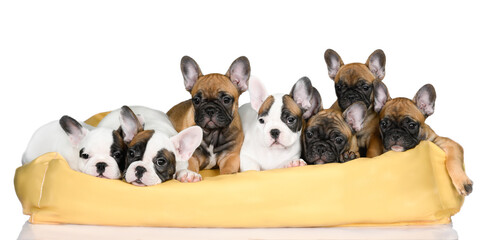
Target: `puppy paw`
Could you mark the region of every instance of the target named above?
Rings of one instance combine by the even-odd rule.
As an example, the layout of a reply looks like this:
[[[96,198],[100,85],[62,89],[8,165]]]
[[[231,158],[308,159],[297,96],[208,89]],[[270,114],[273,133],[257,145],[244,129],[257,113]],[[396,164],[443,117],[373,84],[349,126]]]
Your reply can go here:
[[[467,196],[468,195],[472,192],[473,188],[473,182],[466,176],[465,176],[461,179],[454,179],[453,182],[454,185],[459,194],[463,196]]]
[[[306,166],[307,164],[304,160],[300,159],[296,160],[293,160],[288,163],[289,164],[284,165],[284,168],[289,168],[293,167]]]
[[[191,182],[198,182],[202,180],[202,176],[199,174],[195,172],[185,169],[183,170],[181,170],[176,173],[176,180],[177,180],[184,183]]]
[[[347,151],[349,152],[344,152],[342,155],[342,161],[343,163],[358,158],[358,154],[352,151]]]

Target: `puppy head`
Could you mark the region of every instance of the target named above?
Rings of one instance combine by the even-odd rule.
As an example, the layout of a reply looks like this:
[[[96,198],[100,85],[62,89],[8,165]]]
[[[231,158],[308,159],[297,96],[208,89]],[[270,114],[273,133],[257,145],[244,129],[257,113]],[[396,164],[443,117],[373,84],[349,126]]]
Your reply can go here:
[[[321,164],[335,162],[345,162],[343,154],[349,151],[357,152],[358,148],[355,132],[361,130],[367,109],[364,103],[358,102],[353,104],[342,113],[339,111],[331,109],[322,110],[314,116],[310,118],[304,131],[303,140],[303,149],[305,160],[308,164]]]
[[[365,64],[359,63],[344,64],[339,55],[333,49],[328,49],[325,53],[324,57],[327,65],[330,78],[335,82],[335,91],[338,99],[338,103],[341,109],[345,109],[355,102],[363,102],[368,109],[373,103],[373,82],[382,80],[385,75],[386,56],[382,50],[375,50],[369,57]]]
[[[250,65],[248,60],[245,56],[240,57],[233,62],[225,75],[219,74],[211,74],[203,75],[197,63],[191,58],[186,56],[181,59],[181,68],[184,79],[184,83],[187,90],[191,93],[193,106],[195,110],[195,120],[196,124],[204,129],[209,130],[228,127],[233,120],[235,114],[237,114],[238,104],[238,99],[241,93],[247,90],[248,86],[248,81],[250,74]]]
[[[252,78],[249,89],[252,108],[258,112],[258,128],[262,134],[265,146],[272,148],[286,148],[291,146],[296,143],[300,145],[299,141],[304,121],[321,109],[321,98],[316,89],[312,87],[310,80],[305,76],[296,82],[292,89],[290,94],[277,94],[268,96],[264,87],[256,78]]]
[[[62,128],[68,136],[74,150],[78,153],[76,161],[81,172],[97,177],[113,179],[120,179],[121,173],[125,167],[125,158],[127,147],[124,139],[128,140],[133,137],[132,133],[135,132],[140,124],[135,116],[131,115],[125,117],[123,122],[118,130],[114,130],[107,128],[99,127],[92,130],[91,131],[85,128],[78,122],[74,119],[68,116],[63,116],[59,122]]]
[[[158,131],[150,130],[145,130],[138,133],[128,145],[127,162],[127,166],[124,173],[124,178],[126,182],[139,186],[148,186],[158,184],[168,180],[172,179],[176,171],[176,163],[187,161],[192,155],[195,150],[200,144],[202,140],[202,129],[196,125],[185,129],[175,136],[170,137]]]
[[[425,120],[428,116],[432,115],[434,111],[436,95],[434,87],[430,84],[426,84],[417,92],[413,100],[405,98],[399,98],[391,99],[382,96],[382,99],[388,99],[383,105],[378,105],[378,108],[380,120],[380,133],[382,138],[385,152],[391,150],[401,152],[415,147],[420,141],[424,139],[424,133],[423,129]],[[383,90],[379,90],[378,95],[382,95]],[[378,87],[384,88],[378,84]]]

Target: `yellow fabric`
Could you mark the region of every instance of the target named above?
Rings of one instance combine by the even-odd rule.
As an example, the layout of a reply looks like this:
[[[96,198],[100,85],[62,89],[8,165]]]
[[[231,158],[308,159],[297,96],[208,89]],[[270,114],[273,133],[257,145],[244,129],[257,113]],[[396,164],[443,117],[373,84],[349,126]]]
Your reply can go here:
[[[455,191],[444,165],[445,153],[432,142],[423,142],[414,149],[403,153],[390,152],[375,158],[362,158],[343,164],[331,164],[256,172],[252,171],[230,175],[217,175],[217,171],[203,171],[204,181],[196,183],[180,183],[173,180],[151,187],[138,187],[119,180],[100,179],[71,170],[65,160],[58,153],[49,153],[41,156],[29,164],[18,168],[15,177],[15,188],[24,210],[24,214],[30,215],[30,223],[62,223],[131,226],[196,227],[308,227],[337,226],[433,224],[450,222],[450,217],[459,211],[464,199]]]

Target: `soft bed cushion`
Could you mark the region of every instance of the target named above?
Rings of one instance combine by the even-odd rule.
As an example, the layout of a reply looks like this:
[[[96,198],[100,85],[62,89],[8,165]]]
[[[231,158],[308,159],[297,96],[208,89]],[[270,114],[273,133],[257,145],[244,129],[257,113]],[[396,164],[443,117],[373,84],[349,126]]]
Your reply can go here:
[[[48,153],[17,169],[14,182],[16,191],[23,207],[24,214],[30,215],[29,222],[54,224],[59,223],[124,226],[195,227],[313,227],[336,226],[382,226],[450,223],[450,217],[459,211],[464,199],[455,190],[445,168],[445,153],[432,142],[423,142],[415,148],[403,153],[389,152],[375,158],[362,158],[342,164],[337,163],[258,172],[252,171],[230,175],[218,175],[216,170],[202,171],[204,181],[196,183],[183,183],[173,180],[149,187],[138,187],[119,180],[101,179],[71,170],[65,160],[58,153]],[[95,125],[106,113],[90,118],[87,123]]]

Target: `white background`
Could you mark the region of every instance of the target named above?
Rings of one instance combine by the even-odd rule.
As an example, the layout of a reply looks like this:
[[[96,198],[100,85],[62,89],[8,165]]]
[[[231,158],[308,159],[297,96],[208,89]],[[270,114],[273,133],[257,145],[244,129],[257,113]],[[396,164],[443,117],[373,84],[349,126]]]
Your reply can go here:
[[[219,1],[175,1],[171,3],[158,1],[1,1],[0,6],[0,119],[2,164],[0,170],[2,239],[15,239],[26,220],[14,190],[13,179],[15,169],[20,165],[21,155],[32,133],[43,124],[67,114],[79,120],[84,120],[96,113],[114,109],[125,105],[143,105],[167,111],[172,105],[191,97],[184,89],[179,63],[182,56],[189,55],[196,60],[204,73],[225,73],[232,61],[243,54],[249,58],[253,74],[261,79],[271,93],[289,92],[295,81],[304,75],[309,77],[322,96],[325,107],[329,107],[335,99],[332,81],[328,77],[323,54],[328,47],[336,50],[345,62],[364,62],[375,49],[383,49],[387,58],[385,81],[393,97],[403,96],[411,98],[422,85],[432,82],[437,92],[436,112],[427,121],[439,135],[450,137],[464,146],[467,173],[474,182],[474,192],[467,198],[461,210],[453,219],[454,226],[461,239],[480,239],[485,211],[484,106],[485,85],[484,76],[486,48],[484,7],[475,2],[462,1],[454,3],[421,1],[330,1],[326,2],[244,1],[239,2]],[[246,92],[240,99],[240,104],[249,101]]]

